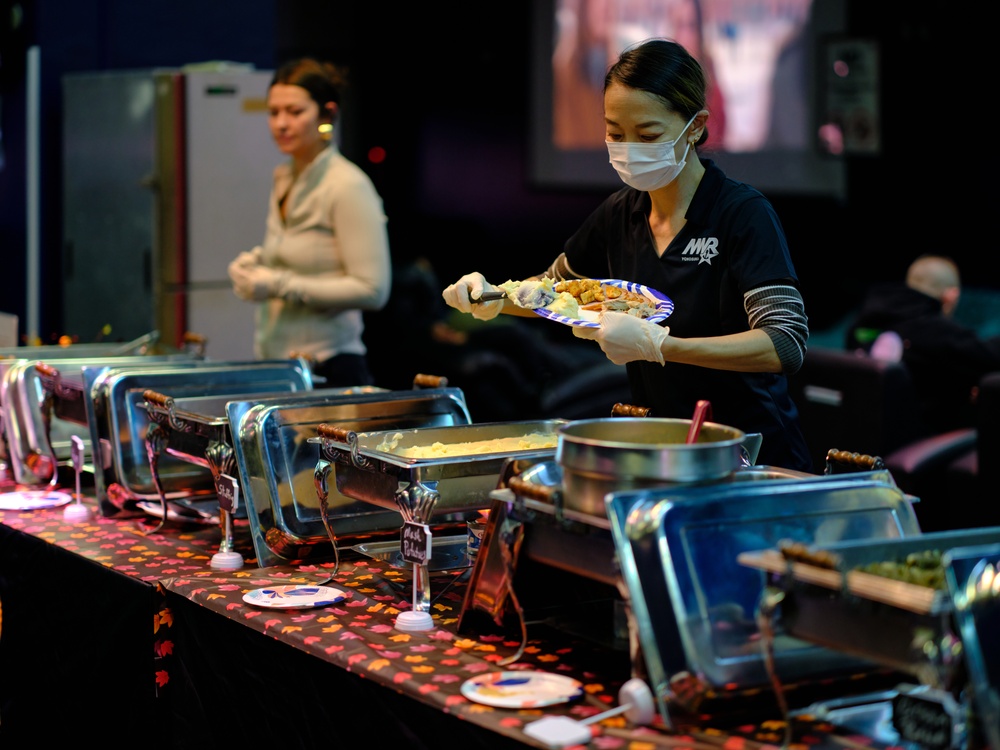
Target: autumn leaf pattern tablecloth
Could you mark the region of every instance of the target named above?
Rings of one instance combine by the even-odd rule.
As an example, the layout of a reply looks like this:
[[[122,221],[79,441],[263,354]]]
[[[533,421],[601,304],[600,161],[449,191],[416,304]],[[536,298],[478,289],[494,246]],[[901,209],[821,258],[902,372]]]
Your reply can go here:
[[[200,609],[231,620],[319,659],[446,713],[530,746],[546,747],[522,732],[526,724],[543,716],[562,715],[581,720],[616,706],[619,687],[629,676],[628,656],[569,636],[534,638],[531,631],[521,659],[502,667],[500,662],[518,650],[521,633],[457,633],[457,625],[466,587],[462,569],[432,575],[433,630],[407,633],[394,627],[396,616],[410,607],[412,573],[369,558],[344,558],[334,573],[334,563],[256,568],[248,528],[238,523],[234,539],[247,564],[236,571],[212,570],[209,560],[218,548],[220,529],[213,527],[173,527],[169,524],[156,534],[142,535],[133,519],[98,518],[79,526],[63,522],[61,509],[0,512],[0,523],[107,567],[110,571],[139,579],[162,592],[152,616],[152,678],[158,691],[170,689],[174,617],[166,602],[170,594],[195,602]],[[657,715],[651,727],[635,728],[621,715],[594,725],[592,747],[604,750],[651,750],[662,746],[701,748],[712,746],[738,750],[781,745],[785,723],[772,716],[724,731],[712,728],[712,716],[692,717],[692,723],[667,731]],[[461,685],[467,679],[487,672],[519,669],[548,671],[573,677],[584,685],[581,699],[545,708],[502,709],[473,702],[462,695]],[[347,598],[330,606],[285,610],[257,607],[242,600],[249,590],[280,583],[323,584],[345,590]],[[800,747],[883,747],[868,737],[851,735],[821,721],[796,720],[793,735]]]

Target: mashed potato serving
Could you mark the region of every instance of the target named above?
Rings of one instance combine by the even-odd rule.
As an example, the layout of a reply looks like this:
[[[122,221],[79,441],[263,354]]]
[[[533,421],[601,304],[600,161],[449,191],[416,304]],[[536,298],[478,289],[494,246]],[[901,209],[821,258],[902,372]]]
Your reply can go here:
[[[403,437],[402,433],[396,433],[376,446],[376,450],[407,458],[433,458],[515,452],[517,451],[553,448],[557,446],[557,435],[549,433],[532,432],[527,435],[454,443],[435,442],[429,445],[419,446],[398,447],[398,443]]]

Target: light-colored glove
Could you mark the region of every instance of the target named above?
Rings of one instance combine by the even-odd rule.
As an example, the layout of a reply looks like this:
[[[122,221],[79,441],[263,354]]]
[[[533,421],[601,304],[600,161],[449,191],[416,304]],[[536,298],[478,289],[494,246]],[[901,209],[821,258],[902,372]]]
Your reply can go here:
[[[241,252],[230,264],[230,269],[234,266],[243,267],[251,267],[261,264],[261,254],[262,250],[259,246],[250,251]]]
[[[607,357],[615,364],[621,365],[631,361],[642,360],[665,364],[665,359],[660,347],[669,335],[669,327],[663,327],[626,313],[606,311],[600,316],[600,328],[578,327],[573,328],[574,335],[580,338],[596,340]]]
[[[474,272],[463,276],[456,282],[446,287],[442,293],[442,297],[449,306],[465,313],[470,313],[476,318],[482,320],[490,320],[498,316],[504,307],[504,300],[473,303],[471,300],[480,298],[485,291],[494,291],[498,289],[489,283],[482,274]]]
[[[239,257],[230,263],[228,270],[229,275],[233,283],[233,290],[237,297],[246,301],[261,301],[269,298],[282,296],[290,274],[288,270],[280,270],[261,265],[245,265]]]

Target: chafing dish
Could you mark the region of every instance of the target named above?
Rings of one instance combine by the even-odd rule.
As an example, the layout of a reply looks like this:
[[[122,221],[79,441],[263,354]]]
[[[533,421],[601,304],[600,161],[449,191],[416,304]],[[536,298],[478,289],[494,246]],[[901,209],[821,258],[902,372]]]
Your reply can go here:
[[[71,456],[71,439],[75,436],[82,440],[86,451],[90,451],[90,436],[86,414],[82,370],[89,366],[162,365],[169,362],[194,361],[192,355],[184,353],[153,355],[86,357],[77,352],[77,356],[44,360],[26,359],[0,360],[0,407],[2,435],[0,442],[0,460],[7,461],[16,482],[27,485],[54,484],[58,483],[57,466],[68,462]],[[60,349],[63,355],[73,347],[37,347],[37,349]]]
[[[148,390],[171,393],[175,396],[295,392],[313,389],[308,363],[300,359],[239,362],[215,362],[169,363],[161,367],[114,367],[84,368],[85,391],[89,394],[86,405],[95,457],[95,488],[102,514],[110,516],[137,510],[136,503],[140,501],[213,496],[216,490],[210,473],[203,468],[171,456],[158,459],[150,454],[146,437],[152,423],[143,394]],[[157,474],[155,483],[151,465],[152,460],[157,460]]]
[[[749,435],[736,428],[707,421],[700,428],[697,441],[691,444],[685,442],[693,420],[643,417],[612,417],[608,418],[573,421],[560,430],[556,458],[562,469],[565,507],[601,516],[605,515],[604,497],[608,492],[674,484],[710,483],[725,479],[741,468],[754,464],[762,439],[759,433]]]
[[[323,425],[318,428],[322,459],[317,465],[317,491],[321,494],[325,474],[334,463],[337,489],[343,495],[389,509],[400,510],[404,523],[404,531],[429,524],[433,520],[468,520],[490,506],[489,493],[498,486],[502,473],[519,462],[526,466],[535,461],[554,455],[557,431],[567,420],[550,420],[483,423],[453,426],[361,432]],[[397,617],[396,626],[405,630],[421,630],[431,626],[430,605],[429,567],[426,559],[414,564],[413,609]],[[499,449],[488,453],[461,453],[434,458],[407,457],[400,452],[411,448],[456,447],[462,444],[502,443],[531,435],[545,435],[552,447]]]
[[[501,469],[508,460],[515,459],[530,463],[554,455],[558,430],[567,420],[551,419],[547,420],[482,423],[454,426],[364,432],[330,430],[313,439],[321,445],[324,460],[336,465],[336,485],[341,494],[390,509],[398,509],[406,520],[424,523],[437,516],[467,517],[471,513],[489,508],[489,493],[496,488]],[[479,454],[454,455],[437,458],[408,458],[397,451],[440,443],[444,446],[520,437],[535,433],[552,436],[552,447],[519,449]]]
[[[809,542],[894,538],[920,534],[910,498],[897,488],[886,471],[844,475],[755,481],[732,481],[715,485],[666,487],[609,493],[606,499],[607,513],[627,602],[627,610],[641,650],[642,666],[655,693],[662,718],[669,723],[668,704],[696,707],[705,697],[718,701],[759,693],[770,684],[754,613],[761,588],[760,577],[736,564],[738,553],[763,547],[785,538]],[[873,671],[872,664],[781,634],[774,649],[777,664],[795,682]]]
[[[230,401],[236,399],[258,403],[275,398],[274,390],[248,393],[241,391],[210,396],[194,396],[186,398],[176,398],[147,388],[142,394],[151,423],[145,437],[153,482],[160,496],[160,510],[161,524],[168,518],[166,497],[163,492],[159,472],[160,458],[164,453],[204,468],[206,483],[209,479],[217,489],[221,476],[236,478],[237,470],[232,431],[226,407]],[[338,397],[350,394],[376,392],[384,389],[364,386],[322,390],[305,390],[295,393],[283,392],[279,398],[284,402],[307,399],[313,401]],[[214,510],[224,534],[220,552],[233,553],[234,549],[229,512],[233,511],[241,516],[242,503],[235,509],[216,504]]]
[[[398,534],[402,521],[398,507],[380,507],[344,494],[327,481],[334,467],[326,439],[316,437],[320,424],[350,430],[378,428],[408,429],[418,426],[465,425],[471,421],[463,392],[456,388],[441,387],[353,394],[290,402],[278,398],[257,402],[232,400],[226,408],[234,433],[234,448],[258,563],[261,567],[299,559],[325,561],[337,555],[330,538],[347,541]]]
[[[21,359],[38,360],[100,357],[105,358],[134,355],[146,355],[167,353],[160,343],[160,332],[155,330],[133,340],[126,342],[106,342],[63,345],[52,345],[0,347],[0,359]]]
[[[768,584],[762,599],[762,609],[781,621],[785,630],[796,637],[909,674],[929,690],[919,692],[903,686],[892,699],[893,724],[906,740],[920,740],[934,747],[1000,746],[1000,651],[996,634],[1000,631],[1000,527],[928,533],[906,538],[819,543],[795,550],[788,546],[745,551],[738,557],[740,564],[763,572]],[[911,564],[921,559],[932,567],[913,577]],[[785,680],[785,671],[778,665],[776,675]]]

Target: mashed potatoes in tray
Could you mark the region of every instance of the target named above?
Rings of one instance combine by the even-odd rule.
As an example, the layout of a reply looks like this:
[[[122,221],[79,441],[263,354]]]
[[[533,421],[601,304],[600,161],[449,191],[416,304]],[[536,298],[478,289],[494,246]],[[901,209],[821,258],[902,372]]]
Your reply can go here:
[[[533,432],[525,435],[454,443],[435,442],[429,445],[421,446],[397,447],[403,436],[401,432],[387,438],[375,448],[379,451],[407,458],[435,458],[515,452],[519,451],[552,448],[557,446],[557,435],[550,433]]]

